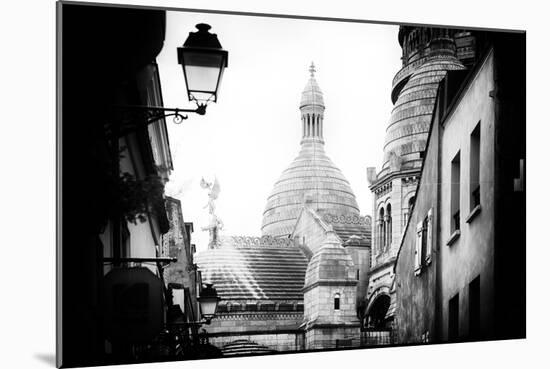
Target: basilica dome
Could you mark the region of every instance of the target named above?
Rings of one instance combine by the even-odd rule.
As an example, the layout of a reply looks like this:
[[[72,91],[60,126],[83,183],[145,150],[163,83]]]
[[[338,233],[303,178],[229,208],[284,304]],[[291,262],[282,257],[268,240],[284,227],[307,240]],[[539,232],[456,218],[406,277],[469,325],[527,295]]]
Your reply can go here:
[[[346,214],[359,215],[359,208],[354,194],[349,183],[340,170],[325,153],[323,133],[324,115],[324,107],[323,95],[314,77],[315,70],[313,64],[310,69],[311,75],[302,94],[300,106],[302,125],[302,136],[300,152],[276,182],[267,202],[263,215],[262,234],[277,237],[284,237],[291,234],[302,207],[307,202],[311,208],[322,213],[328,213],[336,215]]]

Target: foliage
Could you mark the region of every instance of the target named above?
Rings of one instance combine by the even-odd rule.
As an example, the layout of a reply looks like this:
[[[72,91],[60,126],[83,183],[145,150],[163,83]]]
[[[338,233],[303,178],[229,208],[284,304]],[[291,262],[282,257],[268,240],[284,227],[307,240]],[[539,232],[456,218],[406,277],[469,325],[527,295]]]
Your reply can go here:
[[[156,175],[150,175],[141,180],[135,178],[132,174],[124,172],[120,177],[119,184],[119,202],[120,214],[128,221],[137,224],[137,221],[144,222],[147,220],[147,214],[152,213],[158,213],[164,211],[164,184],[161,178]]]

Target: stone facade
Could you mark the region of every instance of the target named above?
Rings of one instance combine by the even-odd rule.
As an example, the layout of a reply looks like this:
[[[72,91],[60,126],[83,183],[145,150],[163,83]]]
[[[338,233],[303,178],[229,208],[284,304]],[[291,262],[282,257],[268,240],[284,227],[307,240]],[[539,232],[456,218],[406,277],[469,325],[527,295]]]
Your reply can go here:
[[[304,287],[304,322],[302,326],[305,332],[305,349],[321,349],[358,345],[360,344],[360,323],[357,317],[356,304],[356,292],[357,280],[354,272],[355,268],[352,258],[342,246],[339,238],[334,231],[329,229],[326,238],[321,246],[315,253],[311,259],[307,269]]]
[[[190,294],[194,300],[194,305],[196,305],[196,279],[194,262],[193,258],[195,246],[191,244],[191,234],[193,231],[193,223],[184,222],[182,213],[181,202],[174,198],[167,196],[165,202],[166,210],[170,226],[170,230],[162,236],[160,255],[164,257],[173,257],[177,258],[177,262],[171,263],[164,268],[164,279],[167,286],[170,283],[177,283],[188,287]]]
[[[355,276],[358,283],[356,292],[358,304],[363,299],[370,265],[370,239],[371,219],[369,215],[364,217],[351,214],[345,215],[338,215],[314,211],[306,204],[299,216],[294,230],[291,237],[302,250],[309,259],[319,250],[326,238],[326,232],[331,229],[334,230],[343,246],[352,258],[354,264]]]
[[[375,300],[382,295],[391,295],[394,275],[393,268],[401,239],[414,201],[426,145],[438,84],[448,70],[459,70],[465,68],[457,56],[456,38],[460,38],[461,57],[471,58],[468,47],[472,47],[474,41],[463,32],[447,29],[412,27],[400,27],[399,42],[403,51],[403,67],[394,77],[391,96],[394,106],[386,132],[384,148],[384,158],[381,170],[377,173],[374,168],[368,168],[367,175],[373,195],[373,240],[371,269],[366,297],[366,325],[372,326],[372,321],[377,321],[376,325],[380,326],[380,322],[390,319],[395,309],[395,296],[392,295],[387,317],[369,317],[370,310],[382,311]]]
[[[355,197],[349,183],[324,152],[323,122],[324,108],[323,95],[314,77],[313,65],[310,70],[311,76],[305,87],[300,104],[302,131],[301,149],[298,156],[275,184],[263,214],[262,237],[220,236],[219,247],[198,254],[196,260],[205,282],[213,283],[221,298],[216,318],[207,329],[210,340],[215,346],[247,349],[259,346],[263,350],[286,351],[356,346],[360,344],[360,323],[357,317],[357,298],[365,288],[370,262],[371,218],[361,216]]]
[[[395,268],[396,278],[396,313],[397,333],[400,342],[441,342],[525,337],[525,190],[524,183],[525,141],[525,34],[495,36],[487,51],[470,72],[450,72],[440,85],[427,151],[413,212],[401,245]]]

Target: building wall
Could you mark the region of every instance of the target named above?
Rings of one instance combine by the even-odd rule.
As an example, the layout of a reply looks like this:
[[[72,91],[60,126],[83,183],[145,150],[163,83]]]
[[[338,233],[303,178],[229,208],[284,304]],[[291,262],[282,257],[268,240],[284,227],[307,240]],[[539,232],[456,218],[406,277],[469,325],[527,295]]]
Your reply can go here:
[[[442,308],[442,340],[448,340],[449,300],[458,293],[459,297],[459,338],[468,337],[468,285],[476,276],[480,276],[481,337],[488,337],[494,330],[494,210],[495,149],[494,145],[495,123],[495,105],[490,95],[494,88],[493,69],[493,54],[491,53],[464,92],[457,104],[444,121],[441,145],[441,163],[440,240],[440,251],[442,290],[440,303]],[[481,211],[468,224],[466,220],[470,212],[470,134],[480,121],[481,142],[480,147],[480,163]],[[451,161],[460,150],[460,235],[452,244],[447,244],[451,235]]]
[[[221,349],[224,345],[240,339],[247,339],[274,350],[280,351],[295,350],[301,349],[301,342],[298,338],[302,336],[302,332],[299,328],[303,318],[303,314],[298,312],[290,313],[274,312],[270,313],[219,314],[213,319],[210,325],[202,327],[207,330],[210,343]]]
[[[393,80],[391,97],[394,105],[386,132],[384,148],[384,157],[381,169],[377,174],[375,168],[369,168],[367,172],[371,190],[374,194],[373,205],[373,241],[372,262],[367,294],[367,314],[381,288],[393,285],[393,266],[409,214],[409,201],[415,194],[427,139],[429,127],[439,81],[445,76],[447,71],[465,68],[456,56],[455,30],[450,29],[402,26],[398,37],[403,53],[403,68],[397,72]],[[390,242],[384,242],[380,225],[387,222],[387,209],[391,206],[391,227]],[[384,208],[384,217],[380,216],[380,208]]]
[[[348,347],[356,347],[360,345],[360,333],[358,327],[343,327],[337,327],[315,328],[307,331],[305,335],[305,348],[309,350],[318,349],[343,348]]]
[[[365,296],[367,291],[368,277],[371,262],[370,258],[371,258],[370,248],[362,246],[354,247],[356,246],[344,246],[345,248],[352,258],[356,269],[359,271],[357,281],[358,281],[357,288],[357,303],[363,300]]]
[[[303,346],[301,342],[301,332],[295,333],[252,334],[248,334],[228,336],[209,336],[209,343],[221,349],[223,346],[236,340],[248,340],[277,351],[286,351],[284,352],[303,350]]]
[[[292,236],[299,245],[300,245],[307,255],[308,259],[319,249],[326,237],[326,231],[317,219],[315,219],[308,208],[303,208],[301,214],[296,223]]]
[[[397,342],[406,343],[433,341],[436,337],[435,325],[436,313],[436,279],[438,263],[437,232],[434,226],[438,220],[438,212],[439,170],[438,166],[439,150],[439,126],[437,120],[432,126],[429,139],[414,207],[411,212],[409,222],[403,237],[395,267],[396,289],[396,312],[395,321]],[[417,224],[425,220],[431,209],[431,244],[426,245],[431,248],[431,262],[424,265],[421,269],[419,274],[415,273],[415,256],[417,237]],[[437,107],[433,114],[438,115]]]
[[[319,321],[325,323],[331,323],[335,324],[345,322],[352,322],[357,321],[356,306],[356,286],[331,285],[333,286],[317,286],[305,292],[304,297],[304,321]],[[340,298],[340,309],[336,310],[334,307],[334,297],[338,294]]]

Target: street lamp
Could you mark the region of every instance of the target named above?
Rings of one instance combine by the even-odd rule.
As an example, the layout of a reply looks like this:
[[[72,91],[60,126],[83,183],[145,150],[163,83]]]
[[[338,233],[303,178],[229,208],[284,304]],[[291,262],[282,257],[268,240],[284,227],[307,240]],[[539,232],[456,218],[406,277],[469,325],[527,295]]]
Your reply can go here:
[[[189,36],[182,47],[178,48],[178,62],[182,67],[186,83],[189,100],[204,103],[211,101],[217,102],[218,90],[222,79],[224,70],[228,64],[228,52],[223,49],[216,35],[209,32],[211,26],[207,24],[201,23],[196,25],[198,32],[190,32]]]
[[[205,23],[196,24],[197,32],[190,32],[183,46],[178,48],[178,63],[182,65],[189,101],[194,101],[197,105],[196,109],[167,108],[160,106],[116,106],[125,112],[133,115],[144,114],[145,118],[144,124],[148,125],[162,118],[172,116],[175,124],[189,118],[181,113],[195,113],[201,115],[205,114],[207,104],[212,101],[217,102],[218,92],[224,71],[228,64],[228,52],[222,48],[216,34],[209,33],[211,26]],[[123,130],[118,132],[123,133]]]
[[[211,319],[215,316],[220,298],[217,294],[217,291],[212,286],[212,284],[206,284],[206,287],[202,290],[198,300],[200,304],[201,316],[206,320],[206,324],[210,324]]]

